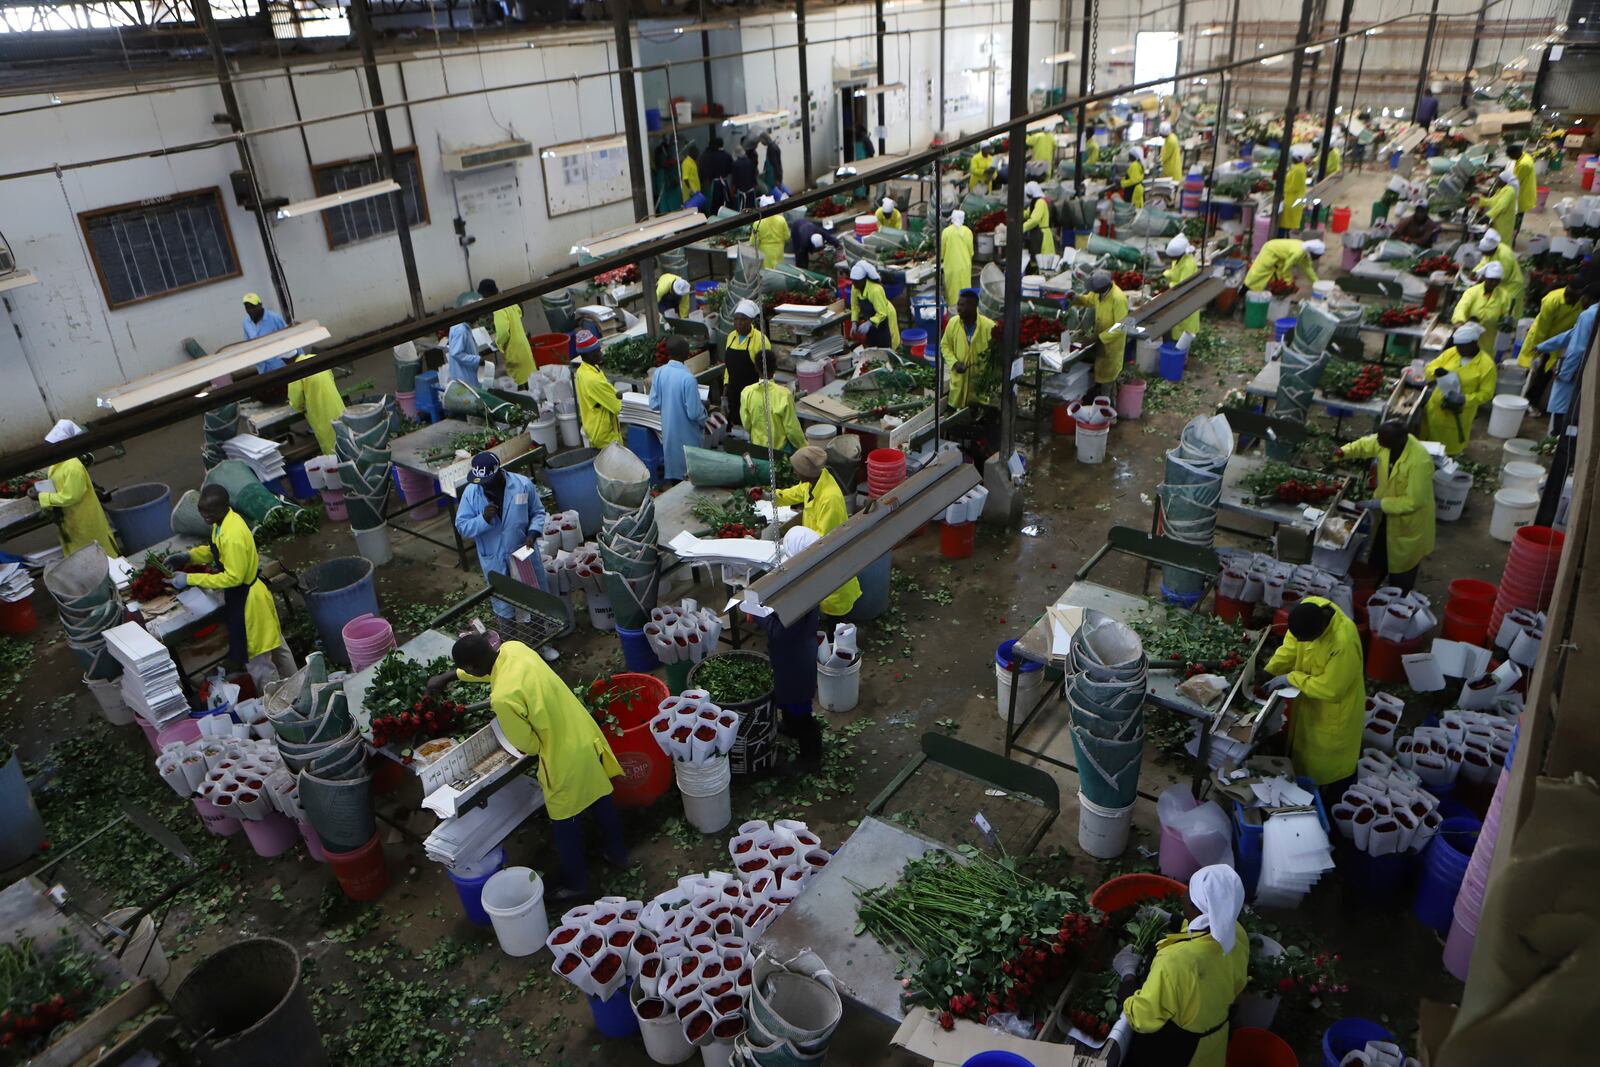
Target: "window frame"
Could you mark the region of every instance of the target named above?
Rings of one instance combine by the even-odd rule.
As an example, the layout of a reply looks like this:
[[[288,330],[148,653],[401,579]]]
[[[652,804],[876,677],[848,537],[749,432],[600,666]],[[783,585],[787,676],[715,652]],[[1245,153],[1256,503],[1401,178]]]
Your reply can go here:
[[[80,229],[104,299],[109,310],[118,310],[241,277],[244,273],[221,188],[212,186],[107,206],[77,213]],[[170,202],[202,197],[208,194],[214,199],[234,268],[232,272],[123,301],[115,301],[107,283],[100,253],[91,231],[91,222],[104,216],[135,211],[141,211]]]
[[[397,168],[404,169],[403,156],[415,159],[417,196],[421,215],[420,221],[409,224],[414,228],[431,224],[431,214],[419,148],[415,145],[394,148]],[[311,164],[312,196],[328,195],[321,191],[317,178],[324,172],[354,164],[372,162],[377,163],[381,172],[382,152],[373,154]],[[318,212],[329,251],[337,251],[354,247],[392,236],[398,232],[398,228],[337,244],[334,240],[328,213],[337,207]]]

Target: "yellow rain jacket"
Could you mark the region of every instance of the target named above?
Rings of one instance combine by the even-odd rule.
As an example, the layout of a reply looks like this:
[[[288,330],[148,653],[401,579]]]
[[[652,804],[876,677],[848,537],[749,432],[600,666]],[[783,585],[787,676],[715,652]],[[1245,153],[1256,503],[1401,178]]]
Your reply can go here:
[[[1342,153],[1340,149],[1335,147],[1328,150],[1327,156],[1325,177],[1330,177],[1338,173],[1342,170]]]
[[[846,521],[847,515],[843,494],[831,472],[824,469],[815,484],[805,482],[777,492],[775,499],[778,504],[787,506],[802,505],[802,525],[823,537]],[[861,595],[860,581],[854,577],[822,601],[820,607],[823,615],[839,618],[847,615]]]
[[[1105,294],[1084,293],[1086,306],[1093,308],[1095,313],[1094,328],[1100,342],[1100,350],[1094,362],[1093,372],[1096,383],[1102,385],[1115,381],[1123,369],[1125,358],[1126,333],[1117,326],[1128,316],[1128,301],[1125,293],[1114,284]]]
[[[52,465],[46,475],[54,483],[55,492],[40,492],[37,502],[41,508],[62,510],[59,537],[64,554],[69,554],[93,542],[98,542],[109,556],[121,555],[86,467],[79,458],[71,458]]]
[[[904,229],[904,215],[897,207],[893,212],[885,213],[881,206],[874,211],[874,216],[880,228]]]
[[[1101,151],[1099,143],[1091,137],[1087,145],[1085,157],[1085,164],[1092,164],[1100,162]]]
[[[1046,197],[1038,197],[1028,211],[1023,227],[1024,233],[1037,229],[1042,231],[1040,255],[1056,255],[1054,231],[1049,219],[1049,203]]]
[[[187,576],[188,584],[200,588],[223,590],[240,586],[248,586],[244,618],[248,657],[252,658],[276,649],[283,641],[276,606],[270,591],[259,579],[259,557],[255,540],[245,520],[231,508],[221,522],[212,528],[210,543],[196,546],[189,551],[189,560],[196,564],[221,566],[221,571],[214,573],[192,573]]]
[[[1186,253],[1167,268],[1163,273],[1163,277],[1173,288],[1198,274],[1198,266],[1192,254]],[[1186,331],[1198,334],[1200,327],[1200,311],[1196,310],[1173,328],[1172,335],[1176,338]]]
[[[506,373],[520,386],[524,386],[534,371],[534,363],[520,305],[515,304],[494,311],[493,324],[495,344],[504,357]]]
[[[790,228],[786,219],[781,215],[774,215],[758,220],[752,227],[752,240],[761,254],[764,268],[774,268],[783,262],[784,250],[790,240]]]
[[[583,361],[576,372],[576,393],[581,423],[592,447],[601,449],[621,439],[619,416],[621,403],[614,387],[598,367]]]
[[[1161,148],[1160,159],[1162,175],[1166,178],[1176,181],[1181,181],[1183,177],[1182,164],[1182,151],[1179,141],[1174,133],[1168,133],[1165,137]]]
[[[1252,291],[1263,291],[1273,279],[1293,282],[1295,270],[1302,270],[1313,285],[1318,279],[1310,255],[1305,249],[1303,241],[1295,238],[1276,238],[1266,242],[1247,271],[1244,282],[1246,288]]]
[[[1436,372],[1455,372],[1460,379],[1465,405],[1459,412],[1451,412],[1443,407],[1443,394],[1437,388],[1430,393],[1421,423],[1421,438],[1443,443],[1449,456],[1459,455],[1467,445],[1477,410],[1494,396],[1497,378],[1497,371],[1493,359],[1482,349],[1471,359],[1464,363],[1458,349],[1451,345],[1425,367],[1426,378],[1431,381]]]
[[[682,280],[678,275],[666,271],[658,278],[655,293],[655,298],[658,304],[672,293],[672,287],[677,281]],[[677,312],[680,318],[686,317],[690,314],[692,296],[692,292],[678,299]]]
[[[805,436],[796,414],[793,393],[788,387],[772,382],[758,382],[742,390],[740,402],[741,424],[748,433],[752,445],[764,447],[769,443],[768,430],[768,412],[770,408],[774,447],[781,451],[786,441],[794,450],[805,446]]]
[[[1027,136],[1026,140],[1032,161],[1050,164],[1054,162],[1056,147],[1056,138],[1053,132],[1046,130],[1039,130]]]
[[[1489,353],[1494,353],[1500,323],[1510,312],[1511,302],[1503,281],[1491,294],[1487,292],[1484,283],[1479,283],[1466,290],[1459,299],[1452,313],[1451,320],[1455,326],[1471,320],[1477,322],[1484,328],[1484,334],[1480,340],[1480,347]]]
[[[975,393],[973,379],[977,370],[976,363],[991,358],[990,351],[996,324],[994,320],[979,313],[976,318],[972,336],[968,338],[965,325],[958,316],[951,316],[940,341],[940,352],[945,364],[948,403],[954,410],[978,404],[981,400]],[[957,370],[957,364],[965,366],[966,370]]]
[[[1514,240],[1516,215],[1518,208],[1518,190],[1509,185],[1503,185],[1482,205],[1490,224],[1500,235],[1503,242],[1509,244]]]
[[[1142,163],[1136,160],[1130,160],[1127,172],[1121,183],[1121,188],[1128,192],[1132,203],[1137,208],[1142,208],[1144,204],[1144,181],[1145,173]]]
[[[1510,317],[1516,318],[1521,316],[1523,301],[1527,286],[1527,279],[1514,252],[1508,243],[1502,241],[1491,255],[1485,257],[1475,269],[1474,274],[1481,278],[1483,268],[1490,262],[1500,262],[1504,272],[1499,289],[1505,291]]]
[[[1580,305],[1569,304],[1565,298],[1567,289],[1563,287],[1549,292],[1544,296],[1528,332],[1518,358],[1518,364],[1525,368],[1531,368],[1537,355],[1537,345],[1572,328],[1582,310]],[[1560,356],[1558,352],[1549,354],[1546,366],[1552,370]]]
[[[1294,161],[1288,168],[1285,179],[1279,224],[1286,229],[1293,231],[1301,228],[1304,210],[1304,200],[1307,187],[1307,171],[1305,163],[1301,161]]]
[[[1334,615],[1324,633],[1312,641],[1300,641],[1290,631],[1264,668],[1269,676],[1287,675],[1289,684],[1300,690],[1291,713],[1290,753],[1296,774],[1312,777],[1321,786],[1354,774],[1360,752],[1366,701],[1361,641],[1355,623],[1335,607]],[[1303,603],[1332,606],[1325,597],[1305,597]],[[1430,498],[1428,516],[1431,530],[1432,506]]]
[[[474,676],[458,668],[457,677],[462,681],[490,683],[490,705],[507,740],[520,751],[538,757],[537,775],[550,819],[561,820],[579,815],[597,800],[612,793],[611,780],[624,774],[597,722],[566,684],[533,649],[519,641],[504,640],[488,677]]]
[[[953,308],[961,292],[972,285],[972,263],[975,245],[974,235],[970,227],[963,225],[947,225],[941,234],[941,255],[944,274],[943,279],[946,303]]]
[[[691,197],[701,190],[700,176],[697,161],[692,158],[684,157],[681,162],[680,168],[681,182],[686,198]]]
[[[289,383],[287,390],[287,402],[292,409],[303,414],[318,442],[319,447],[325,455],[335,454],[335,440],[333,424],[345,411],[345,406],[330,368]],[[296,363],[311,358],[312,352],[299,356]]]
[[[1390,452],[1379,443],[1375,433],[1343,445],[1343,453],[1347,458],[1377,458],[1377,485],[1375,497],[1382,503],[1390,572],[1407,572],[1432,552],[1435,542],[1435,508],[1433,492],[1433,463],[1422,443],[1414,435],[1409,438],[1398,462],[1390,467]]]
[[[882,285],[878,282],[869,280],[865,285],[866,302],[873,312],[868,318],[875,326],[887,322],[889,326],[891,337],[891,347],[897,351],[900,346],[900,333],[897,313],[891,304]],[[856,286],[851,285],[850,310],[851,322],[862,322],[860,291]]]
[[[1135,1032],[1150,1034],[1162,1029],[1169,1022],[1193,1034],[1203,1034],[1226,1022],[1232,1005],[1247,985],[1250,944],[1245,928],[1236,923],[1233,949],[1225,954],[1220,943],[1207,932],[1183,932],[1164,937],[1157,945],[1150,971],[1142,986],[1124,1002],[1123,1010]],[[1220,1029],[1200,1041],[1188,1067],[1224,1067],[1229,1027],[1221,1025]],[[1166,1067],[1185,1067],[1175,1063]]]
[[[1513,172],[1519,183],[1518,200],[1518,211],[1525,214],[1535,208],[1537,201],[1537,179],[1535,165],[1531,155],[1525,151],[1513,165]]]
[[[977,192],[981,186],[985,192],[990,187],[996,170],[993,157],[980,149],[974,153],[969,164],[969,181],[972,191]]]

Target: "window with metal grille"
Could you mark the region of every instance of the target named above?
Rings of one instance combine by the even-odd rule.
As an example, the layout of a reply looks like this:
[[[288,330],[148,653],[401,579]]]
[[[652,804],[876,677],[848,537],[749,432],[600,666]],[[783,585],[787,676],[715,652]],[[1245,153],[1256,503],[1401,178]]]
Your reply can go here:
[[[242,274],[219,188],[212,188],[79,213],[79,220],[109,308],[115,309]]]
[[[385,194],[324,210],[322,215],[329,245],[333,249],[395,232],[397,225],[394,215],[392,194]],[[376,156],[313,166],[313,179],[316,195],[322,196],[375,183],[384,180],[380,161]],[[418,153],[415,147],[395,150],[396,180],[401,186],[409,225],[415,227],[426,224],[429,218]]]

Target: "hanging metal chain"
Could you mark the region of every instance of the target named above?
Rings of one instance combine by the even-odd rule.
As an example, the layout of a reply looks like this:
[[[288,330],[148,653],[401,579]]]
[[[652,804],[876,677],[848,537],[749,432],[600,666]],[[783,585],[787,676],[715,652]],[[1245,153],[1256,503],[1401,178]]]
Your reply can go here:
[[[1098,45],[1101,5],[1101,0],[1089,0],[1092,5],[1090,53],[1089,58],[1089,90],[1092,94],[1096,88],[1096,81],[1098,58]]]

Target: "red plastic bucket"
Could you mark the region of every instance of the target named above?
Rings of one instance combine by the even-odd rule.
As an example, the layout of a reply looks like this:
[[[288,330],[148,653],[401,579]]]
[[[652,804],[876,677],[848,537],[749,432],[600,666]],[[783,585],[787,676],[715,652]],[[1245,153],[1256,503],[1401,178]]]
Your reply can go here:
[[[1468,602],[1460,605],[1453,603],[1446,604],[1440,638],[1487,647],[1487,631],[1489,619],[1493,610],[1492,605],[1481,605],[1476,602]]]
[[[1417,638],[1399,644],[1374,634],[1369,640],[1365,661],[1365,671],[1368,678],[1375,681],[1393,683],[1404,683],[1407,679],[1404,669],[1402,656],[1420,651],[1424,646],[1426,638]]]
[[[1223,621],[1230,623],[1248,621],[1251,606],[1248,602],[1224,596],[1219,593],[1215,596],[1214,607],[1214,614]]]
[[[1051,421],[1053,433],[1057,435],[1075,435],[1076,429],[1076,421],[1071,412],[1069,404],[1059,403],[1053,408]]]
[[[408,774],[404,765],[381,754],[368,756],[367,764],[373,796],[385,795],[393,792],[403,784]]]
[[[359,901],[369,901],[381,896],[390,883],[390,872],[378,836],[376,832],[367,843],[353,851],[341,852],[324,849],[328,864],[332,867],[342,890],[349,898]]]
[[[869,496],[876,498],[891,490],[906,479],[906,454],[898,449],[886,448],[878,448],[869,453],[867,457],[867,484]]]
[[[624,807],[646,807],[664,794],[674,777],[671,761],[651,735],[648,724],[670,692],[665,682],[651,675],[636,673],[620,673],[595,682],[591,689],[591,697],[610,697],[607,710],[623,731],[619,737],[613,728],[602,722],[601,731],[624,772],[623,779],[612,779],[614,803]]]
[[[1336,233],[1343,233],[1348,230],[1351,217],[1351,210],[1347,207],[1336,207],[1332,213],[1332,231]]]
[[[1186,887],[1183,883],[1160,875],[1141,873],[1135,873],[1112,878],[1093,891],[1090,900],[1091,905],[1101,911],[1108,914],[1145,901],[1179,897],[1186,893]]]
[[[1536,200],[1535,211],[1541,212],[1545,210],[1550,191],[1550,187],[1544,186],[1536,186]]]
[[[962,559],[970,557],[973,553],[975,541],[975,522],[955,523],[941,523],[940,546],[941,556],[951,559]]]
[[[1226,1067],[1298,1067],[1298,1060],[1291,1046],[1272,1031],[1262,1028],[1244,1027],[1233,1030],[1229,1038],[1226,1053]]]
[[[1448,589],[1449,602],[1464,605],[1469,602],[1482,603],[1492,608],[1498,593],[1498,588],[1495,584],[1476,579],[1460,578],[1450,582]]]
[[[37,629],[38,621],[31,595],[16,601],[0,601],[0,633],[18,635],[32,633]]]
[[[536,366],[560,365],[567,362],[570,342],[568,335],[560,333],[548,333],[529,336],[529,343]]]

